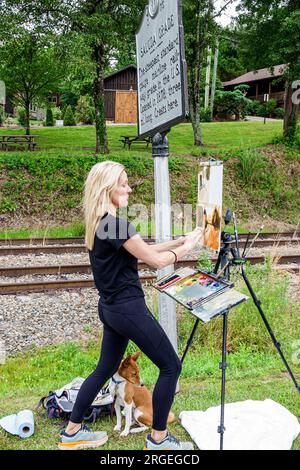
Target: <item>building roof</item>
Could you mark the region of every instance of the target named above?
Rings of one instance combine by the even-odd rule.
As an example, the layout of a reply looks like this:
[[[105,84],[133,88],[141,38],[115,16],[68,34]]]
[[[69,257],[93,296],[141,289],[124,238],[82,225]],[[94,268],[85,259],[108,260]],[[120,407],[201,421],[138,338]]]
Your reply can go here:
[[[274,70],[272,75],[269,68],[266,68],[255,71],[252,71],[238,77],[230,81],[224,82],[223,81],[223,86],[238,85],[261,80],[278,77],[282,76],[285,68],[287,64],[284,64],[280,65],[274,66]]]
[[[105,75],[105,79],[110,78],[113,76],[123,72],[124,71],[131,68],[137,69],[137,66],[135,64],[131,64],[127,66],[106,76]]]

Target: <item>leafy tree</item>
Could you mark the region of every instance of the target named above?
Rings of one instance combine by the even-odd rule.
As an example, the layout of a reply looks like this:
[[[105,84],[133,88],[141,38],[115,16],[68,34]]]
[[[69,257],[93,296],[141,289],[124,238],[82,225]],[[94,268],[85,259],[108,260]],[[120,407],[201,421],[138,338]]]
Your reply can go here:
[[[110,61],[113,57],[114,51],[119,50],[120,44],[129,40],[133,41],[136,29],[140,21],[144,8],[146,4],[146,0],[107,0],[105,1],[93,0],[87,1],[79,1],[77,10],[73,16],[72,20],[73,24],[73,29],[83,36],[90,49],[92,60],[95,67],[95,72],[93,82],[93,95],[95,110],[96,134],[96,152],[107,153],[108,149],[106,125],[104,105],[104,81],[105,71],[109,66]]]
[[[204,59],[205,50],[210,44],[209,31],[212,25],[213,3],[206,0],[183,0],[183,14],[185,37],[185,46],[186,58],[188,69],[188,82],[189,104],[189,109],[194,135],[194,144],[198,146],[202,145],[202,135],[200,121],[200,113],[201,103],[200,96],[201,90],[200,85]]]
[[[62,72],[61,61],[61,57],[58,50],[55,45],[50,43],[44,38],[29,30],[20,27],[16,32],[11,31],[0,44],[0,77],[5,82],[7,91],[13,98],[14,104],[24,107],[25,111],[25,123],[26,133],[30,134],[30,104],[35,101],[45,99],[46,96],[53,91],[57,84]]]
[[[74,114],[71,106],[69,105],[68,105],[65,112],[64,117],[64,126],[75,126],[76,124]]]
[[[293,141],[296,139],[297,117],[299,106],[299,93],[296,89],[299,87],[300,65],[299,45],[300,41],[300,15],[299,0],[241,0],[241,14],[240,18],[242,47],[246,54],[249,65],[253,68],[260,69],[258,68],[269,67],[272,71],[272,67],[279,64],[287,64],[284,74],[286,81],[286,92],[284,126],[284,137]]]
[[[58,31],[67,38],[71,36],[72,40],[81,38],[87,52],[87,57],[90,57],[93,65],[92,89],[95,111],[96,133],[96,152],[107,153],[108,149],[104,103],[104,78],[105,72],[109,67],[110,62],[115,56],[117,51],[125,50],[121,46],[128,41],[133,44],[136,30],[142,16],[147,0],[51,0],[44,1],[40,0],[6,0],[6,2],[0,0],[0,7],[3,3],[11,5],[11,12],[16,12],[31,21],[31,26],[36,30],[45,32]]]
[[[17,119],[20,126],[25,127],[26,125],[26,111],[23,107],[19,106],[17,108]]]
[[[219,54],[218,69],[218,73],[219,77],[222,82],[229,81],[247,72],[247,63],[245,63],[245,59],[241,53],[241,50],[239,42],[239,37],[237,29],[230,27],[226,27],[221,31],[220,38]]]
[[[70,105],[74,108],[76,107],[80,96],[90,95],[92,98],[93,94],[93,82],[95,75],[95,65],[92,60],[91,49],[87,43],[84,35],[74,32],[69,34],[69,60],[66,66],[64,77],[58,88],[58,91],[60,95],[60,100],[63,107]]]
[[[216,18],[235,0],[224,1],[221,7],[217,11],[214,0],[183,0],[183,14],[185,37],[185,43],[186,59],[188,67],[188,82],[189,102],[190,118],[192,123],[194,135],[194,144],[198,146],[202,146],[201,118],[200,114],[201,102],[201,92],[202,94],[201,82],[203,75],[204,61],[206,57],[206,51],[208,46],[214,47],[216,39],[221,29],[216,22]]]
[[[78,101],[76,109],[76,121],[85,124],[93,124],[95,116],[95,111],[92,105],[91,100],[88,96],[81,96],[79,100]]]
[[[46,116],[46,126],[52,126],[54,125],[54,121],[53,114],[51,107],[47,107]]]

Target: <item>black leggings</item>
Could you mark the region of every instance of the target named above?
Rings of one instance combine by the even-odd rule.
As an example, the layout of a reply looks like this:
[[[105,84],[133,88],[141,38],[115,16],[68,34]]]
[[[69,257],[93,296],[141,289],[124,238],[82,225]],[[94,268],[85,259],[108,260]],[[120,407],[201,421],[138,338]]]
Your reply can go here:
[[[129,340],[133,341],[143,353],[145,353],[160,370],[159,377],[153,392],[153,429],[161,431],[166,429],[168,415],[173,402],[177,381],[181,371],[181,363],[172,345],[164,331],[146,305],[144,297],[138,297],[121,303],[103,304],[99,301],[98,307],[100,320],[103,324],[103,336],[100,360],[95,370],[83,383],[78,394],[70,419],[73,423],[81,423],[85,413],[106,381],[111,378],[118,369],[121,362]]]

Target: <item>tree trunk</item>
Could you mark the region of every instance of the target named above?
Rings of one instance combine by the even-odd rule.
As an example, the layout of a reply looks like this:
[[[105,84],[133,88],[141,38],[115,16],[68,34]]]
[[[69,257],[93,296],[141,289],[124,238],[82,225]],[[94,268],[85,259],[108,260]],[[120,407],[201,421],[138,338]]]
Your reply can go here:
[[[203,145],[202,140],[202,132],[200,118],[200,109],[199,96],[198,99],[193,100],[193,98],[197,98],[194,96],[190,96],[190,116],[192,124],[194,136],[194,145],[197,146],[201,146]]]
[[[203,61],[204,51],[208,45],[207,36],[209,26],[209,22],[212,16],[214,5],[212,0],[209,0],[209,7],[206,14],[203,26],[202,24],[203,10],[202,12],[203,7],[202,2],[198,2],[198,11],[196,27],[196,55],[195,60],[191,66],[190,64],[189,89],[190,117],[191,118],[194,135],[194,146],[203,146],[200,113],[200,84]]]
[[[26,135],[30,135],[30,102],[27,98],[25,101],[25,131]]]
[[[211,90],[211,104],[210,102],[211,110],[211,114],[213,120],[213,116],[215,97],[216,88],[217,74],[218,68],[219,48],[219,40],[217,37],[215,49],[214,63],[213,74]]]
[[[201,35],[200,29],[201,31],[200,13],[197,20],[197,46],[196,59],[194,64],[190,67],[189,84],[189,99],[190,117],[192,124],[194,136],[194,146],[202,146],[202,134],[200,120],[200,80],[202,67],[203,55],[202,48],[200,47]]]
[[[94,80],[93,87],[93,96],[95,108],[96,137],[96,153],[106,154],[109,153],[107,137],[106,120],[105,114],[104,97],[104,69],[105,65],[104,48],[101,46],[94,46],[93,54],[93,58],[96,65],[96,76]]]
[[[284,128],[284,137],[291,141],[295,141],[296,137],[297,129],[297,118],[299,103],[298,105],[298,100],[292,98],[295,92],[295,91],[292,87],[292,82],[288,81],[286,85],[285,105]]]

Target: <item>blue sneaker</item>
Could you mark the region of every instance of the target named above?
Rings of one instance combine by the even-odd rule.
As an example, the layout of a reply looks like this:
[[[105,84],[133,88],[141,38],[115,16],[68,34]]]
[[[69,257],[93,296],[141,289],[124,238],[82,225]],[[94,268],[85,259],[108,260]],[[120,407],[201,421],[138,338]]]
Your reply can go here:
[[[158,451],[165,450],[193,450],[194,448],[193,443],[191,442],[181,442],[172,435],[169,432],[166,437],[161,441],[158,443],[154,441],[150,434],[147,437],[145,445],[144,450]]]
[[[80,449],[95,448],[100,446],[106,443],[108,439],[108,436],[106,432],[95,432],[91,431],[89,427],[83,424],[80,429],[74,434],[70,435],[65,432],[66,431],[61,431],[60,436],[61,436],[61,440],[58,445],[59,450],[75,450]]]

